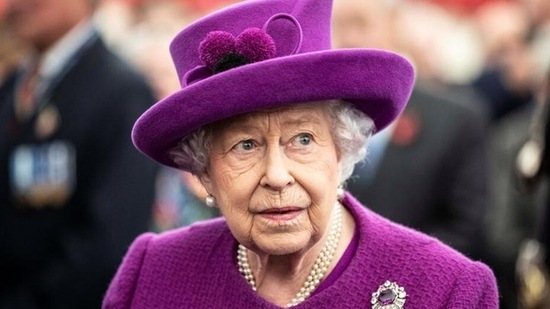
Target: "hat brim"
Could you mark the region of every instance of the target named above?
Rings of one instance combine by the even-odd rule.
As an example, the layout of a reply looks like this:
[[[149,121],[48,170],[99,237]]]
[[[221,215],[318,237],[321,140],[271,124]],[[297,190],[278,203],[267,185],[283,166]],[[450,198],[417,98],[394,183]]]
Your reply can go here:
[[[135,146],[142,152],[161,164],[182,169],[174,163],[169,153],[182,138],[206,124],[237,115],[280,106],[334,99],[341,99],[349,102],[373,119],[378,131],[382,130],[402,112],[410,96],[414,80],[414,70],[408,61],[395,53],[374,49],[338,49],[281,57],[238,67],[215,75],[185,87],[155,104],[139,118],[133,128],[132,137]]]

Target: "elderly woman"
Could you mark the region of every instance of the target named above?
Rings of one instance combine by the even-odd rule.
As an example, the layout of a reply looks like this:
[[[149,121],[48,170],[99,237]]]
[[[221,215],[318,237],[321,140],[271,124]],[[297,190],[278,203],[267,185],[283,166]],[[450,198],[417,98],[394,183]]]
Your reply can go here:
[[[331,0],[257,0],[243,2],[203,18],[182,31],[172,42],[171,52],[183,88],[156,104],[137,121],[133,134],[134,144],[144,153],[161,164],[193,172],[208,191],[206,205],[219,208],[223,217],[159,235],[145,234],[134,242],[111,284],[104,300],[104,308],[275,308],[293,306],[300,308],[498,308],[498,300],[495,279],[490,269],[481,263],[470,260],[435,239],[391,222],[370,211],[343,190],[343,185],[364,155],[368,136],[388,125],[403,110],[410,93],[414,77],[412,66],[403,58],[387,51],[366,49],[330,50]]]

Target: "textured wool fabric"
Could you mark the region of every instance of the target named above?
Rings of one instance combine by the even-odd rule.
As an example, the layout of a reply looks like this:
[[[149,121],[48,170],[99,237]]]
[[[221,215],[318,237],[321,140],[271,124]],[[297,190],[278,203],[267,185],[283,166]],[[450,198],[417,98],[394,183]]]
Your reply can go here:
[[[459,309],[498,309],[498,296],[495,278],[490,269],[482,263],[472,261],[435,239],[391,222],[365,208],[348,193],[343,203],[355,218],[359,232],[359,243],[355,255],[348,266],[332,284],[300,304],[295,308],[371,308],[371,295],[387,280],[393,281],[404,288],[407,293],[405,308],[416,309],[454,308]],[[141,236],[134,242],[111,284],[104,300],[103,309],[146,308],[278,308],[257,295],[238,271],[236,259],[237,242],[231,234],[223,217],[159,235],[149,233]]]
[[[181,139],[203,125],[244,113],[294,104],[335,99],[341,99],[349,102],[373,119],[377,130],[381,130],[400,114],[409,98],[414,80],[413,66],[404,58],[392,52],[375,49],[330,49],[330,29],[332,5],[332,0],[252,0],[241,2],[198,20],[180,32],[171,43],[170,50],[182,88],[154,105],[136,121],[132,135],[133,142],[140,151],[163,165],[189,170],[191,166],[176,166],[169,154]],[[276,49],[273,58],[236,67],[214,74],[209,67],[213,67],[212,58],[223,58],[216,49],[200,48],[202,42],[213,32],[224,31],[237,38],[251,28],[259,28],[272,38]],[[246,50],[242,56],[253,54],[254,46],[241,46],[238,50]],[[224,46],[230,44],[220,37],[214,43]]]

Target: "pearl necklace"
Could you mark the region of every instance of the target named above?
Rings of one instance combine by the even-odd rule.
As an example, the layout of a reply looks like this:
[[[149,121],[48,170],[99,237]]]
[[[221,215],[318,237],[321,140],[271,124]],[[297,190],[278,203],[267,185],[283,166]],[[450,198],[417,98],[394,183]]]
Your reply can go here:
[[[337,201],[335,217],[332,223],[330,232],[322,250],[316,259],[308,277],[300,290],[287,306],[290,307],[297,305],[305,300],[318,286],[324,277],[332,261],[340,238],[342,227],[342,206]],[[247,250],[243,245],[239,244],[237,257],[238,261],[238,267],[240,272],[245,278],[254,291],[257,290],[254,276],[248,263]]]

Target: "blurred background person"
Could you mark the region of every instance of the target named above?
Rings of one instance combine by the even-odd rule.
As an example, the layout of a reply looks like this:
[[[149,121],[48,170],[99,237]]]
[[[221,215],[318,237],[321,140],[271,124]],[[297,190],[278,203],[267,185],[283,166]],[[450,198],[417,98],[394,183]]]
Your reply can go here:
[[[139,115],[155,101],[152,91],[142,77],[106,48],[94,26],[92,16],[97,3],[93,0],[16,0],[8,2],[6,24],[9,31],[32,49],[14,74],[7,77],[0,89],[0,232],[0,308],[99,308],[105,290],[131,240],[149,228],[157,167],[134,150],[130,137],[132,125]]]
[[[169,43],[176,34],[201,13],[191,4],[184,3],[180,1],[164,0],[162,1],[144,1],[129,8],[131,11],[130,26],[121,27],[128,29],[123,36],[111,42],[118,52],[131,62],[135,67],[145,75],[159,100],[180,89],[180,85],[169,52]],[[208,194],[196,178],[187,172],[166,167],[162,167],[156,180],[155,188],[155,200],[153,208],[152,230],[161,231],[187,225],[197,221],[208,219],[219,215],[219,209],[205,206],[204,200]],[[113,27],[106,27],[103,31],[111,31]]]
[[[530,24],[528,12],[524,6],[518,1],[489,1],[477,9],[473,16],[473,20],[479,32],[481,42],[483,42],[484,58],[483,68],[480,74],[475,79],[472,84],[477,91],[486,98],[486,108],[490,118],[495,121],[531,102],[533,93],[533,73],[535,69],[529,45],[530,30]]]
[[[422,45],[409,38],[415,38],[435,36],[440,29],[432,25],[440,16],[434,13],[435,9],[431,3],[412,4],[356,0],[336,1],[335,18],[335,43],[342,47],[370,47],[387,48],[409,55],[415,64],[417,79],[409,104],[395,124],[374,137],[369,149],[370,158],[363,167],[356,168],[355,178],[348,182],[348,189],[370,208],[391,219],[435,236],[470,257],[480,259],[484,256],[481,251],[485,244],[485,219],[489,197],[486,123],[477,102],[466,100],[475,98],[465,91],[460,93],[445,90],[431,61],[431,45]],[[419,19],[425,27],[408,23]],[[426,9],[430,9],[433,14],[426,15]],[[425,9],[419,9],[419,5],[426,5]]]
[[[355,182],[350,181],[350,190],[363,190],[365,195],[375,197],[381,188],[371,189],[365,184],[394,181],[413,187],[429,188],[431,182],[439,191],[434,195],[427,195],[433,203],[435,195],[446,194],[448,201],[458,195],[442,193],[452,184],[453,176],[435,182],[427,180],[437,171],[421,169],[422,160],[405,156],[416,152],[427,139],[424,128],[434,124],[442,134],[455,125],[472,121],[486,130],[459,129],[463,137],[453,138],[451,133],[441,140],[432,139],[424,148],[433,155],[449,144],[464,145],[453,150],[460,163],[480,159],[483,151],[488,159],[479,173],[473,166],[448,167],[447,173],[460,173],[463,180],[470,179],[471,184],[462,187],[461,192],[477,192],[477,204],[482,206],[480,217],[472,219],[483,227],[480,233],[486,240],[485,251],[478,253],[495,271],[502,297],[501,308],[517,308],[517,288],[514,270],[521,241],[535,232],[533,223],[540,212],[540,206],[547,193],[545,187],[528,195],[518,190],[514,169],[517,154],[529,136],[532,116],[539,112],[534,96],[549,65],[548,51],[550,47],[550,2],[535,0],[508,1],[494,0],[414,0],[408,1],[360,1],[344,24],[348,30],[337,33],[335,40],[346,46],[354,46],[355,42],[371,42],[366,46],[385,47],[408,55],[416,65],[417,81],[409,106],[394,127],[378,135],[371,144],[369,159]],[[400,147],[400,157],[402,177],[381,181],[386,160],[396,151]],[[454,230],[458,240],[470,241],[475,234],[456,228],[456,224],[444,224],[441,228]],[[471,220],[479,206],[448,211],[447,215],[458,218],[469,212]],[[402,216],[406,224],[422,215],[397,212],[387,216]],[[466,146],[472,138],[480,139],[478,154]],[[405,175],[415,168],[420,176],[409,181]],[[432,120],[445,113],[448,120],[443,124]],[[416,199],[393,196],[397,200],[403,198],[402,204],[411,203]],[[463,250],[459,243],[443,236],[458,249]],[[419,110],[419,106],[429,106],[429,112]],[[415,188],[414,195],[421,196],[423,191]],[[336,5],[347,6],[347,1],[337,1]],[[461,118],[468,113],[476,120]],[[365,200],[368,205],[375,208],[374,201]],[[486,190],[467,191],[476,187]],[[445,103],[430,104],[432,100]],[[442,113],[437,110],[450,108]],[[443,215],[435,212],[433,217]]]
[[[540,209],[547,194],[545,187],[528,193],[519,189],[515,169],[518,153],[528,139],[532,126],[532,118],[541,111],[536,93],[542,89],[543,77],[548,67],[549,33],[544,30],[548,13],[548,1],[490,1],[480,6],[471,16],[471,21],[477,31],[484,53],[483,65],[479,75],[472,80],[472,85],[486,98],[488,115],[490,122],[490,166],[491,194],[490,217],[488,221],[489,237],[488,251],[491,265],[495,271],[502,295],[501,308],[518,308],[518,287],[515,275],[515,267],[521,245],[524,239],[535,234],[535,228]]]
[[[531,223],[535,227],[530,235],[525,238],[518,253],[516,268],[516,277],[518,284],[519,307],[523,309],[543,309],[550,308],[550,200],[548,196],[548,192],[550,169],[550,152],[548,148],[550,141],[550,69],[545,82],[537,94],[537,113],[534,112],[529,134],[529,138],[524,144],[517,156],[515,165],[519,183],[524,191],[533,194],[544,188],[545,195],[535,213],[535,219]]]

